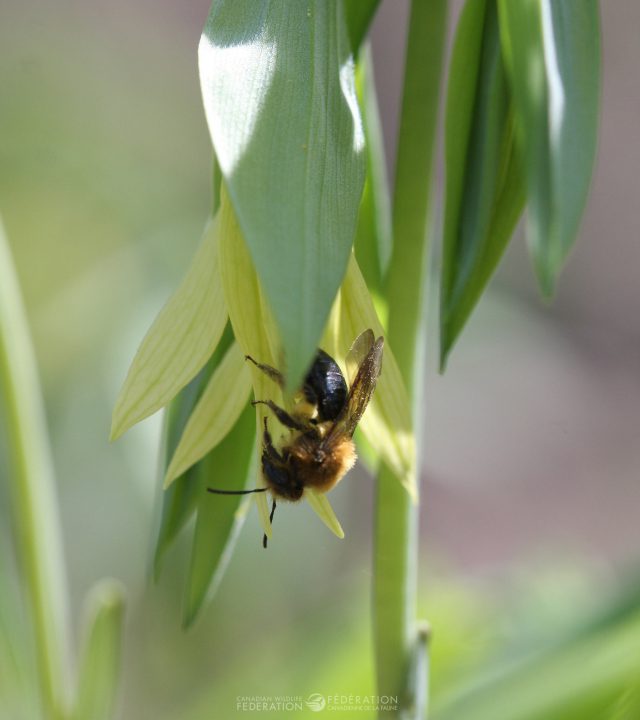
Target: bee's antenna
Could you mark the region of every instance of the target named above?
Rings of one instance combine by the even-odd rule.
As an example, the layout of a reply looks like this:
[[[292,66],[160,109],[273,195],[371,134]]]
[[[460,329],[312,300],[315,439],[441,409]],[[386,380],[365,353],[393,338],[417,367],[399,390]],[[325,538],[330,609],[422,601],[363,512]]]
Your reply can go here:
[[[257,488],[249,490],[226,490],[210,488],[207,488],[207,492],[215,494],[228,495],[243,495],[250,494],[258,492],[266,492],[268,488],[265,487],[261,488]]]
[[[269,519],[270,523],[271,525],[272,523],[276,507],[276,502],[275,497],[273,500],[272,507]],[[266,549],[267,547],[267,543],[268,539],[266,533],[263,536],[263,548]]]

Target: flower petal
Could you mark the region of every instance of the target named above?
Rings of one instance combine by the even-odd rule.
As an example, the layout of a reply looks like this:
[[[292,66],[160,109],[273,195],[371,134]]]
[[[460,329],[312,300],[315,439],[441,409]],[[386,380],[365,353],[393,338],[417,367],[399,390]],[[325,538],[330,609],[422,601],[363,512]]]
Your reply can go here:
[[[111,439],[115,439],[136,423],[152,414],[165,405],[194,377],[213,352],[226,324],[227,314],[218,267],[218,222],[215,218],[206,228],[203,240],[183,281],[156,318],[137,351],[115,406],[112,422]]]
[[[360,423],[359,427],[368,440],[413,498],[417,502],[416,460],[415,445],[409,399],[392,350],[389,345],[385,343],[382,372],[371,402]],[[372,299],[354,256],[352,255],[344,281],[333,308],[330,323],[325,336],[328,352],[333,355],[341,366],[345,369],[345,356],[353,340],[365,329],[372,328],[376,337],[384,334],[384,330],[377,316]]]
[[[326,526],[339,538],[344,538],[344,532],[327,498],[326,494],[317,492],[311,488],[306,488],[304,492],[304,497],[314,511]]]
[[[251,386],[250,374],[243,354],[237,343],[233,343],[210,379],[202,396],[193,410],[166,472],[164,487],[167,488],[171,482],[204,456],[224,438],[236,422],[247,402]]]
[[[221,277],[230,319],[236,340],[243,353],[250,356],[260,363],[276,366],[280,343],[275,323],[264,298],[256,272],[227,193],[223,184],[220,196],[220,241],[219,252]],[[282,394],[278,385],[253,364],[249,364],[255,399],[271,399],[282,405]],[[266,536],[271,537],[268,502],[265,493],[256,493],[255,497],[261,522]],[[262,435],[264,419],[267,415],[266,406],[256,405],[258,456],[262,455]],[[257,476],[257,486],[265,487],[259,462]]]

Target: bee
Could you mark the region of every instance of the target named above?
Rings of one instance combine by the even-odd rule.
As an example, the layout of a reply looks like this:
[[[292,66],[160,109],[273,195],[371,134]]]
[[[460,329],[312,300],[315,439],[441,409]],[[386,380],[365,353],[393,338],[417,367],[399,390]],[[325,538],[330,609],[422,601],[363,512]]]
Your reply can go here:
[[[384,339],[380,336],[376,341],[372,329],[367,329],[357,337],[346,357],[346,363],[349,386],[336,361],[324,351],[319,349],[299,391],[294,398],[293,410],[288,411],[269,400],[254,400],[253,405],[265,404],[281,425],[290,432],[279,450],[274,444],[266,415],[263,428],[261,465],[266,487],[242,491],[227,491],[208,488],[209,492],[221,494],[244,494],[269,491],[272,496],[271,522],[276,508],[276,500],[299,501],[307,487],[325,493],[332,489],[354,465],[356,456],[353,434],[372,397],[382,366]],[[248,360],[280,386],[284,388],[284,377],[280,371],[247,355]],[[263,547],[267,546],[266,534],[263,539]]]

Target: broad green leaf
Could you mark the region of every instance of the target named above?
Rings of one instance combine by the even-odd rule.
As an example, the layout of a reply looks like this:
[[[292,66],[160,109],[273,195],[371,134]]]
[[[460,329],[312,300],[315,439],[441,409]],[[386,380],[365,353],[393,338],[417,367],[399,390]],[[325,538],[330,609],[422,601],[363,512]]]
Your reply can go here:
[[[193,380],[184,388],[177,395],[166,408],[163,420],[163,438],[160,454],[158,491],[162,493],[162,512],[154,558],[154,575],[157,581],[160,573],[162,560],[166,551],[195,510],[198,496],[197,465],[191,467],[166,490],[162,491],[163,480],[168,466],[174,454],[192,411],[216,368],[233,342],[233,333],[228,323],[216,349],[203,368]]]
[[[339,538],[344,538],[344,532],[325,494],[317,492],[311,488],[306,488],[304,492],[304,496],[310,506],[327,527]]]
[[[183,622],[186,627],[192,624],[208,595],[212,596],[218,586],[230,559],[236,539],[244,521],[245,513],[241,508],[247,497],[239,496],[215,495],[207,492],[207,487],[232,490],[239,490],[255,485],[255,414],[252,407],[247,404],[235,425],[226,436],[197,466],[198,500],[197,517],[185,594]]]
[[[360,430],[413,498],[417,501],[416,457],[411,415],[411,405],[392,349],[387,342],[384,348],[382,371],[372,399],[359,425]],[[371,328],[377,338],[385,333],[377,315],[370,295],[355,258],[352,256],[345,279],[333,309],[323,345],[346,373],[345,357],[353,341],[364,329]]]
[[[211,137],[227,188],[265,293],[281,333],[290,388],[297,387],[311,361],[345,270],[353,241],[364,178],[364,139],[354,88],[354,74],[342,4],[336,0],[284,3],[279,0],[218,0],[212,4],[199,48],[200,76],[204,105]]]
[[[553,2],[549,0],[498,0],[502,48],[509,73],[525,163],[528,207],[528,239],[541,289],[546,296],[551,295],[558,274],[575,239],[586,202],[596,149],[600,87],[600,37],[598,0],[585,0],[581,2]]]
[[[247,403],[251,385],[250,374],[244,355],[235,342],[227,352],[224,358],[214,372],[190,417],[166,473],[165,480],[165,488],[173,481],[216,446],[226,435],[233,426]]]
[[[378,297],[382,296],[383,283],[391,256],[392,242],[391,211],[389,189],[382,131],[375,88],[372,55],[368,44],[363,47],[358,62],[356,77],[358,96],[362,110],[366,140],[367,174],[358,217],[358,222],[354,244],[357,260],[369,287]]]
[[[505,249],[524,206],[525,184],[515,138],[513,109],[501,52],[495,0],[468,0],[459,21],[450,69],[446,121],[446,201],[441,289],[441,367],[445,364],[447,355],[481,296]]]
[[[348,33],[352,50],[356,55],[368,31],[379,4],[380,0],[344,0],[344,4]]]
[[[227,316],[218,266],[218,222],[215,218],[206,229],[203,240],[182,283],[161,311],[143,340],[135,356],[113,411],[111,439],[115,439],[133,425],[167,404],[199,371],[213,352],[225,327]]]
[[[73,720],[108,720],[112,717],[121,666],[121,652],[124,612],[124,590],[116,580],[102,580],[91,591],[87,601],[88,619],[86,624],[84,646],[79,666],[77,695],[72,716]]]

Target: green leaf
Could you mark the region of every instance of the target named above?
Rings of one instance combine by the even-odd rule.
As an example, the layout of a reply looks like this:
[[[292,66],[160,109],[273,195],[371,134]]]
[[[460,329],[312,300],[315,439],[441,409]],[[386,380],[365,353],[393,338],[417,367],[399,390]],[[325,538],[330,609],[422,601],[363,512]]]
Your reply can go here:
[[[244,356],[237,343],[233,343],[213,374],[191,415],[167,470],[165,478],[165,488],[217,445],[226,435],[233,426],[246,405],[251,387],[250,373]]]
[[[240,490],[255,483],[255,411],[247,404],[238,421],[226,437],[197,465],[198,499],[197,517],[192,548],[188,579],[186,585],[183,624],[187,627],[192,624],[208,595],[212,596],[217,588],[231,556],[235,541],[244,521],[245,513],[240,507],[248,502],[247,497],[222,495],[217,496],[207,492],[207,487],[232,490]]]
[[[12,500],[12,518],[25,601],[25,615],[32,629],[39,684],[39,701],[45,714],[53,719],[62,716],[68,695],[70,633],[66,577],[60,520],[58,514],[53,462],[36,360],[21,292],[8,241],[0,219],[0,432],[6,433],[9,467],[7,477],[0,478],[7,488]]]
[[[351,47],[354,53],[357,54],[364,39],[378,7],[380,0],[344,0],[344,4],[346,20]]]
[[[638,677],[640,650],[640,621],[637,611],[633,617],[600,633],[574,638],[553,648],[517,662],[510,661],[507,667],[487,672],[486,677],[475,680],[471,688],[459,689],[432,714],[433,720],[559,720],[599,720],[607,718],[621,695]]]
[[[193,409],[218,365],[233,342],[233,333],[228,323],[215,352],[195,378],[172,400],[165,412],[163,420],[163,439],[160,456],[158,491],[162,494],[162,512],[154,558],[154,575],[157,581],[161,570],[161,564],[166,551],[195,510],[198,496],[197,465],[191,467],[166,490],[162,492],[162,482],[168,466],[186,426]]]
[[[364,139],[354,88],[354,75],[342,4],[336,0],[284,3],[279,0],[218,0],[212,5],[199,48],[200,77],[207,121],[217,157],[242,231],[280,331],[286,359],[288,385],[297,387],[315,351],[334,298],[345,271],[354,236],[364,177]]]
[[[459,22],[451,61],[446,118],[446,201],[441,289],[441,364],[443,368],[450,350],[480,298],[505,249],[524,206],[525,182],[515,139],[514,116],[500,45],[496,5],[494,0],[468,0]]]
[[[358,223],[354,245],[358,263],[370,290],[381,298],[383,286],[392,251],[392,227],[390,198],[383,136],[375,88],[373,62],[370,48],[368,44],[363,47],[358,63],[356,77],[358,95],[363,115],[367,153],[367,174],[358,217]]]
[[[541,289],[546,296],[552,293],[557,276],[575,239],[586,202],[596,149],[600,87],[600,37],[598,0],[584,0],[580,2],[552,2],[540,0],[498,0],[502,47],[509,73],[524,154],[527,182],[528,218],[528,239]]]
[[[133,425],[164,406],[194,377],[214,351],[226,324],[227,314],[218,267],[218,223],[215,218],[206,229],[203,240],[182,283],[158,315],[137,351],[115,406],[112,419],[111,440],[115,439]]]
[[[87,601],[88,619],[86,625],[84,647],[79,666],[78,689],[72,720],[108,720],[112,717],[120,669],[122,629],[124,610],[124,590],[116,580],[102,580],[91,592]]]

